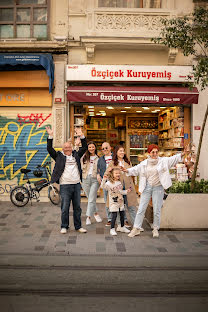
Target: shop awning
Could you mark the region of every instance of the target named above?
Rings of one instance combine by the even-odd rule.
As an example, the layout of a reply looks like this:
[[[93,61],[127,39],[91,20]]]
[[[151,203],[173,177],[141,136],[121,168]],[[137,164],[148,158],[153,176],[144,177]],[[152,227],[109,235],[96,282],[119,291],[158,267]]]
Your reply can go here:
[[[108,103],[114,104],[124,103],[131,104],[153,104],[155,105],[160,104],[179,105],[198,104],[198,96],[199,94],[197,88],[190,89],[183,87],[142,87],[143,86],[135,87],[126,87],[92,86],[69,86],[67,92],[67,97],[68,101],[87,103]]]
[[[9,71],[14,70],[12,71],[21,70],[21,71],[28,70],[45,69],[49,78],[49,91],[51,94],[54,81],[54,67],[52,55],[47,53],[40,53],[36,54],[28,53],[0,53],[0,71]]]

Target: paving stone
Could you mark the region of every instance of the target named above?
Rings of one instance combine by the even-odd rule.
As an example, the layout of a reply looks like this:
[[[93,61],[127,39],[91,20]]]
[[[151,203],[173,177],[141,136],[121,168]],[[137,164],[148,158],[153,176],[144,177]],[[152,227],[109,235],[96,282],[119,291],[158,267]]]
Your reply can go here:
[[[8,214],[2,214],[0,217],[1,219],[5,219],[6,218],[10,215]]]
[[[104,242],[96,242],[96,252],[106,252],[106,247]]]
[[[175,235],[167,235],[167,236],[171,242],[175,243],[179,243],[180,242]]]
[[[66,246],[66,242],[56,242],[56,247],[59,246]]]
[[[104,228],[99,227],[97,228],[96,229],[96,234],[104,234]]]
[[[21,228],[29,228],[31,226],[29,225],[22,225]]]
[[[116,248],[118,252],[126,252],[125,244],[121,242],[117,242],[116,244]]]
[[[113,241],[113,237],[111,236],[105,236],[105,240],[109,241]]]
[[[71,244],[75,245],[77,241],[75,240],[69,239],[67,242],[67,244]]]
[[[39,251],[40,251],[44,250],[44,246],[35,246],[34,250]]]
[[[208,245],[208,241],[200,241],[198,242],[202,245],[206,245],[207,246]]]
[[[94,222],[91,226],[87,227],[88,232],[85,236],[74,230],[73,219],[73,211],[71,210],[69,235],[64,236],[60,234],[60,220],[61,214],[60,207],[53,206],[49,203],[33,203],[33,206],[28,205],[28,208],[12,209],[12,204],[7,202],[6,204],[0,202],[1,210],[1,216],[8,216],[0,219],[0,251],[5,253],[12,254],[16,253],[21,254],[27,253],[36,254],[50,254],[57,255],[61,254],[68,255],[78,255],[82,256],[87,254],[94,255],[116,255],[120,254],[132,256],[135,255],[156,255],[167,256],[172,253],[178,256],[190,254],[192,256],[200,254],[208,257],[208,232],[204,231],[161,231],[160,239],[153,239],[150,227],[147,226],[144,233],[134,239],[129,239],[126,234],[122,234],[118,233],[118,236],[114,237],[109,234],[110,227],[105,227],[107,220],[105,214],[104,204],[99,204],[100,209],[99,213],[104,222],[98,223]],[[86,214],[87,203],[82,203],[82,219],[84,220],[83,227],[86,219],[85,212]],[[28,230],[25,226],[30,225]]]
[[[0,245],[2,245],[8,243],[8,240],[0,240]]]
[[[31,237],[35,234],[31,233],[24,233],[23,236],[27,237]]]
[[[167,252],[167,249],[163,247],[159,247],[156,249],[160,252]]]
[[[38,221],[43,220],[44,217],[43,216],[39,216],[35,218],[35,221]]]

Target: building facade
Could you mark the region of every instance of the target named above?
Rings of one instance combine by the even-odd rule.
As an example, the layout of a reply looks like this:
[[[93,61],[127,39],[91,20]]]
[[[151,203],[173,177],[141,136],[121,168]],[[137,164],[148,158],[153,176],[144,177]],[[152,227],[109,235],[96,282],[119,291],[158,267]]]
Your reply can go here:
[[[127,153],[133,163],[141,159],[140,154],[144,154],[148,143],[155,142],[159,144],[164,155],[170,155],[180,151],[188,142],[198,143],[202,123],[207,103],[206,99],[208,91],[199,92],[198,99],[188,103],[183,100],[179,102],[180,94],[185,93],[188,97],[190,92],[182,88],[191,70],[193,62],[191,57],[184,57],[181,51],[153,43],[150,39],[159,35],[161,27],[160,19],[184,15],[191,13],[196,5],[208,5],[203,1],[186,0],[182,2],[165,0],[157,1],[123,1],[103,0],[85,1],[69,1],[69,31],[70,35],[68,61],[66,72],[70,130],[82,119],[81,115],[85,114],[85,128],[88,138],[94,140],[100,148],[101,141],[106,140],[115,145],[121,141],[125,142]],[[159,101],[155,106],[150,97],[149,103],[142,102],[141,96],[137,102],[127,101],[131,94],[125,96],[126,92],[133,91],[149,97],[160,88],[164,91],[170,92],[174,87],[178,87],[173,98],[170,102]],[[208,148],[208,126],[206,126],[200,160],[200,177],[208,179],[208,167],[206,163]],[[113,93],[122,96],[123,101],[109,96]],[[178,74],[178,78],[173,79],[174,74]],[[165,76],[169,71],[171,78]],[[142,120],[147,122],[142,124]]]
[[[192,65],[192,59],[184,57],[180,51],[152,43],[151,38],[159,35],[161,27],[160,18],[178,16],[191,12],[197,4],[203,5],[204,1],[180,0],[27,0],[2,0],[0,4],[0,64],[0,126],[1,130],[0,159],[0,177],[2,186],[24,183],[24,176],[20,172],[21,167],[33,169],[35,165],[44,163],[47,159],[45,125],[51,125],[54,130],[54,143],[57,148],[61,147],[64,141],[73,136],[74,126],[83,124],[88,138],[94,140],[100,146],[101,142],[108,140],[113,147],[121,141],[125,144],[132,162],[136,163],[145,153],[148,142],[158,142],[166,154],[175,153],[191,140],[197,144],[199,139],[201,125],[206,107],[207,90],[195,95],[184,89],[182,84]],[[200,177],[208,179],[208,168],[206,161],[208,150],[208,126],[206,126],[200,160]],[[90,94],[103,93],[106,100],[85,99],[74,98],[76,88]],[[174,103],[153,102],[159,94],[159,87],[167,99],[167,92],[172,92],[172,100],[176,99]],[[122,96],[128,91],[135,92],[129,96],[137,96],[135,102],[121,101]],[[120,99],[110,98],[108,92],[121,95]],[[122,77],[122,68],[129,71],[129,78]],[[48,66],[41,62],[41,58],[46,59],[50,58]],[[142,102],[142,97],[149,96],[149,102]],[[173,121],[179,129],[171,130]],[[170,80],[168,74],[179,77]],[[110,75],[113,70],[114,80]],[[181,94],[185,94],[183,100]]]
[[[63,6],[58,5],[57,1],[43,0],[2,0],[0,4],[0,127],[1,131],[0,148],[0,170],[1,200],[9,198],[10,186],[25,184],[25,175],[19,171],[23,168],[35,170],[36,166],[43,164],[49,159],[46,147],[47,137],[45,129],[46,124],[54,127],[56,147],[61,147],[67,133],[65,115],[66,106],[65,95],[65,67],[67,63],[68,49],[67,45],[68,27],[68,13],[65,9],[68,5],[68,1],[63,2]],[[32,181],[37,181],[32,172],[29,176]]]

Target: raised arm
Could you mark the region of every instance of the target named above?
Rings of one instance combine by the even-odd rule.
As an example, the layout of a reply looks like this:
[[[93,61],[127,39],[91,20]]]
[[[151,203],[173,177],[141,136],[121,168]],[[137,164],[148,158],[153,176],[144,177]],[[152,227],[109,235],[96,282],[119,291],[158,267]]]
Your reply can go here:
[[[175,166],[178,162],[182,161],[182,159],[183,153],[179,153],[181,154],[177,154],[173,156],[169,157],[167,157],[168,161],[168,167],[170,170],[170,168]]]
[[[100,187],[106,190],[109,190],[109,186],[106,184],[107,180],[107,176],[105,175],[104,174]]]
[[[135,166],[124,170],[122,171],[126,172],[126,175],[129,176],[138,176],[140,173],[141,168],[141,164],[139,164]]]
[[[57,154],[57,153],[53,147],[53,130],[48,126],[45,127],[47,132],[49,136],[47,140],[47,150],[51,157],[55,160],[56,160]]]
[[[77,127],[79,128],[75,128],[75,131],[76,135],[80,137],[81,142],[81,146],[78,151],[77,153],[80,158],[83,156],[87,149],[87,140],[84,135],[82,131],[81,127]]]

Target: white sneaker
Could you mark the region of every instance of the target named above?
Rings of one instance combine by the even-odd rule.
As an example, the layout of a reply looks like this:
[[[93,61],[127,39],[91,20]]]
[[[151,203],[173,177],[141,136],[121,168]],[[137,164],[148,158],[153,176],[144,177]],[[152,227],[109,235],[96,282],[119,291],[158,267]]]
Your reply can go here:
[[[140,228],[140,230],[139,228],[140,232],[144,232],[144,228]]]
[[[77,230],[78,232],[83,233],[87,233],[87,230],[83,228],[81,228]]]
[[[125,233],[130,233],[130,230],[128,229],[124,226],[122,227],[120,227],[120,232]]]
[[[158,229],[156,228],[154,228],[152,232],[153,234],[153,238],[158,238],[159,236]]]
[[[132,237],[139,235],[140,235],[140,229],[135,228],[134,227],[128,235],[128,237],[134,238]]]
[[[88,216],[86,219],[86,225],[90,225],[91,224],[91,220]]]
[[[118,225],[116,231],[118,232],[122,232],[122,228],[121,225]]]
[[[113,229],[110,229],[110,235],[115,236],[117,236],[117,234],[115,230],[115,228],[111,228]]]
[[[60,234],[61,233],[62,234],[66,234],[67,233],[67,229],[65,228],[61,228]]]
[[[94,215],[96,222],[101,223],[99,222],[103,222],[102,221],[101,217],[97,214],[98,215]]]

